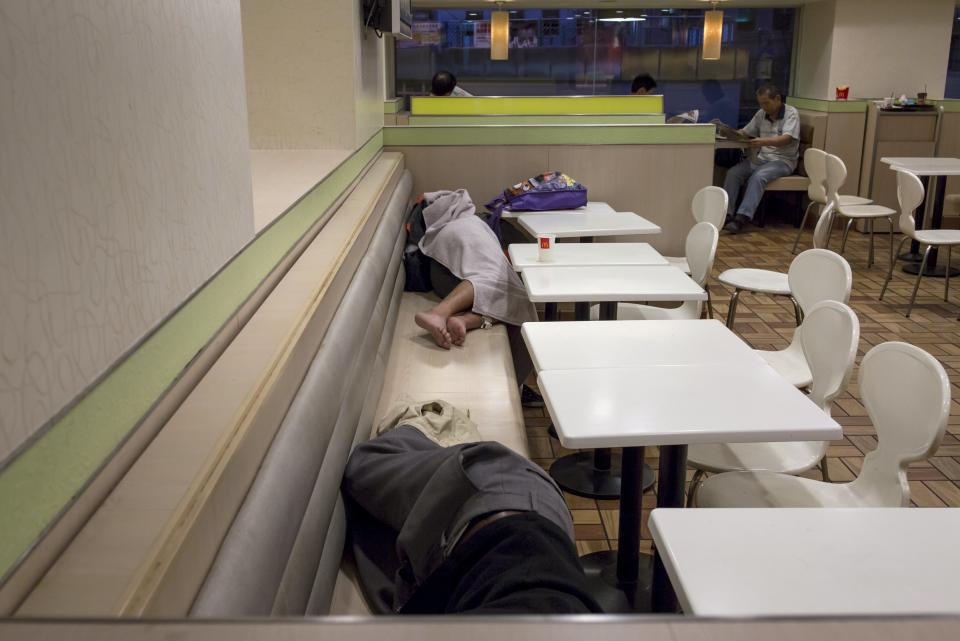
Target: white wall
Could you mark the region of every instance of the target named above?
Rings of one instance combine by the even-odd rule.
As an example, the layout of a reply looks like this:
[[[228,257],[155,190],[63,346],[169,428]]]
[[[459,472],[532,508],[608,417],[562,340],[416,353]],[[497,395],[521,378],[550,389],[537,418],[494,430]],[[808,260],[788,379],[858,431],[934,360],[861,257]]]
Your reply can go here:
[[[851,97],[872,98],[904,93],[914,95],[926,87],[930,99],[943,98],[956,0],[823,0],[803,6],[794,93],[803,97],[833,99],[837,85],[850,85]]]
[[[0,191],[0,462],[218,269],[253,235],[253,224],[239,5],[236,0],[117,0],[0,1]]]

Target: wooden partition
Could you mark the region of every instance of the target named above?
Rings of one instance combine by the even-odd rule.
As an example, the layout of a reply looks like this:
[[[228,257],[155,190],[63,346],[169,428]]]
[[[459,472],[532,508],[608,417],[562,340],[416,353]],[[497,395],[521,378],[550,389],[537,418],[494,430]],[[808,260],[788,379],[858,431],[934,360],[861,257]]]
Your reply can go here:
[[[466,188],[479,208],[510,185],[548,170],[563,171],[586,186],[591,200],[605,201],[619,211],[634,211],[664,228],[660,235],[622,238],[650,243],[667,255],[683,255],[686,234],[694,224],[689,205],[696,191],[712,182],[714,139],[713,127],[705,125],[595,125],[591,126],[469,127],[435,127],[385,128],[384,149],[403,152],[407,166],[414,176],[414,192]]]
[[[798,108],[801,114],[801,119],[805,116],[816,119],[818,131],[815,139],[822,140],[822,144],[813,145],[841,158],[847,167],[848,175],[847,181],[843,188],[843,193],[854,194],[859,192],[868,101],[859,100],[843,101],[819,100],[797,97],[789,97],[788,103]]]

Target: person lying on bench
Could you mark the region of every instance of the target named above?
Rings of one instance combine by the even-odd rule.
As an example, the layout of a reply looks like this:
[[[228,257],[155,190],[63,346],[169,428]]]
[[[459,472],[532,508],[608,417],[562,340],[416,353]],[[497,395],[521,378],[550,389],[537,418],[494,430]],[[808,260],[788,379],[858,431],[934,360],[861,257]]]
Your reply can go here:
[[[452,434],[439,433],[437,420],[412,420],[412,426],[404,423],[355,448],[348,461],[341,487],[347,500],[350,542],[364,594],[374,612],[410,614],[558,614],[597,613],[603,611],[585,588],[586,578],[577,556],[571,516],[558,487],[540,467],[497,442],[479,442],[480,435],[460,421]]]
[[[778,178],[790,175],[795,171],[798,162],[800,137],[800,123],[797,109],[784,103],[781,91],[773,84],[765,84],[758,89],[756,96],[760,108],[748,124],[739,131],[750,137],[749,145],[752,150],[759,149],[758,154],[751,153],[749,158],[745,158],[727,172],[724,188],[728,195],[728,217],[724,229],[730,233],[739,233],[753,218],[767,185]],[[746,190],[738,209],[736,201],[745,182]]]
[[[464,344],[468,330],[489,326],[494,320],[518,327],[524,322],[538,320],[535,307],[527,297],[522,283],[503,253],[496,235],[475,213],[475,207],[468,193],[462,190],[430,192],[422,195],[427,206],[423,209],[426,232],[419,244],[422,253],[431,258],[431,280],[435,292],[443,300],[430,310],[416,314],[415,322],[429,332],[438,346],[445,349]]]

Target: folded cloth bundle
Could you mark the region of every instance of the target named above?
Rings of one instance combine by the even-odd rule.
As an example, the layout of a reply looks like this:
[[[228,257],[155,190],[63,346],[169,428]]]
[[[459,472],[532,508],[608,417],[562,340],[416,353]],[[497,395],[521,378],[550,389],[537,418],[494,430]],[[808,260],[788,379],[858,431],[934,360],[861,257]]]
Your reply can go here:
[[[479,442],[483,440],[476,425],[469,417],[469,411],[460,410],[444,400],[438,400],[416,403],[406,399],[401,399],[398,404],[391,408],[375,428],[370,438],[374,438],[400,425],[407,425],[417,429],[430,439],[442,447],[446,447],[466,443]]]

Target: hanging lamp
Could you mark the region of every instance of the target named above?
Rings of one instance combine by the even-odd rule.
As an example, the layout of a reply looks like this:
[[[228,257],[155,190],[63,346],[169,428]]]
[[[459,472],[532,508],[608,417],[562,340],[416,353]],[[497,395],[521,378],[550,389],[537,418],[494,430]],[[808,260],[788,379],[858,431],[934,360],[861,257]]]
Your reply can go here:
[[[723,29],[723,11],[718,8],[718,0],[711,0],[711,10],[704,11],[703,41],[702,56],[703,60],[719,60],[721,53],[721,49]]]
[[[490,31],[490,60],[508,60],[509,33],[509,11],[502,11],[502,3],[498,2],[496,11],[491,12]]]

